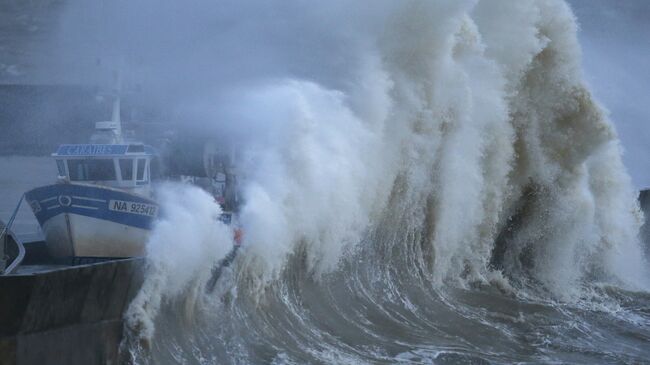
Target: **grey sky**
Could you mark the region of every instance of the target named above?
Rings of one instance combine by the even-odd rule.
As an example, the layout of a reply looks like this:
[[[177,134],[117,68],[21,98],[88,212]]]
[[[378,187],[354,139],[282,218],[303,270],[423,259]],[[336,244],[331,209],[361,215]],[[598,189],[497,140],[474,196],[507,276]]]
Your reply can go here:
[[[624,160],[637,188],[650,187],[650,71],[647,63],[650,58],[650,1],[644,0],[569,0],[581,26],[580,39],[583,50],[583,61],[586,77],[596,96],[610,112],[610,117],[616,125],[625,151]]]

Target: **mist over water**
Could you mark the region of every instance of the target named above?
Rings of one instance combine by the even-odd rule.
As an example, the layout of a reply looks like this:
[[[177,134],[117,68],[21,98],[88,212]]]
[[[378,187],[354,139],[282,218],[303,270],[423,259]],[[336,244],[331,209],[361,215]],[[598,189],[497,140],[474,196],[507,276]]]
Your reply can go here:
[[[244,241],[235,264],[220,281],[216,293],[205,294],[202,289],[213,264],[225,255],[231,242],[229,229],[217,222],[219,210],[208,195],[186,186],[162,187],[162,203],[172,214],[157,224],[148,246],[149,269],[144,287],[129,308],[126,346],[135,363],[430,363],[462,361],[543,362],[639,361],[648,357],[644,343],[650,336],[648,265],[637,234],[642,221],[634,189],[622,163],[618,134],[584,84],[575,18],[566,3],[559,0],[484,1],[443,1],[303,2],[198,1],[191,6],[171,1],[117,1],[110,4],[76,3],[68,7],[59,45],[81,79],[106,77],[95,70],[96,57],[125,64],[125,78],[139,84],[149,103],[167,110],[186,127],[239,143]]]

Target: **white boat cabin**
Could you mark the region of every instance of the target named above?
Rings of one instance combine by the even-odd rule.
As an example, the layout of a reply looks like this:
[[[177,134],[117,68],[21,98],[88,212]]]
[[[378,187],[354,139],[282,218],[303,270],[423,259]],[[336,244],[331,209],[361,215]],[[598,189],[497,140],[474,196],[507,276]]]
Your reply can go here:
[[[92,184],[108,186],[120,189],[148,195],[151,176],[151,161],[154,156],[153,148],[143,144],[66,144],[59,146],[58,151],[51,156],[55,158],[57,164],[59,179],[67,182]]]

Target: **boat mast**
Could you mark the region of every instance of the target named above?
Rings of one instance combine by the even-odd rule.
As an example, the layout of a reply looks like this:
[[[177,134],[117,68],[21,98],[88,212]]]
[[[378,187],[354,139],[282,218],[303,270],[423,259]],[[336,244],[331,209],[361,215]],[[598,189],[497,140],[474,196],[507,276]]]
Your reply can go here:
[[[113,104],[112,118],[111,119],[117,139],[122,140],[122,131],[120,113],[120,109],[121,103],[119,94],[118,93],[115,97]]]
[[[110,121],[95,122],[95,132],[91,138],[91,143],[97,143],[120,144],[125,142],[122,134],[121,117],[121,71],[115,71],[115,87],[109,95],[113,97],[113,103],[111,119]]]
[[[112,116],[111,120],[114,126],[117,139],[121,142],[123,141],[122,133],[121,118],[120,114],[121,112],[121,100],[122,78],[122,64],[119,68],[115,73],[115,85],[113,107]]]

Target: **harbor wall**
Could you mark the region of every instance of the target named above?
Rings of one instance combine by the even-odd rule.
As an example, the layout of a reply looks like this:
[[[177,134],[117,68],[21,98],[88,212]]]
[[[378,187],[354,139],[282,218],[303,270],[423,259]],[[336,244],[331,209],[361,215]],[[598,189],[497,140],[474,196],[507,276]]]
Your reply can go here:
[[[143,282],[143,259],[129,259],[74,267],[35,274],[15,275],[0,277],[0,361],[0,365],[63,364],[117,364],[119,343],[122,337],[122,319],[124,311]]]
[[[0,155],[48,155],[56,150],[57,146],[62,143],[82,143],[86,142],[94,127],[94,122],[110,118],[110,107],[102,108],[102,104],[94,101],[94,89],[88,87],[48,85],[0,85],[0,128],[3,132],[0,136]]]
[[[95,127],[95,122],[106,120],[110,120],[112,111],[112,99],[102,95],[103,89],[98,87],[75,85],[50,85],[0,84],[0,155],[46,156],[54,152],[59,144],[68,143],[87,143]],[[170,126],[162,121],[166,111],[143,106],[144,102],[135,95],[128,94],[122,98],[122,111],[121,116],[124,132],[129,136],[132,131],[135,138],[149,144],[156,145]]]

